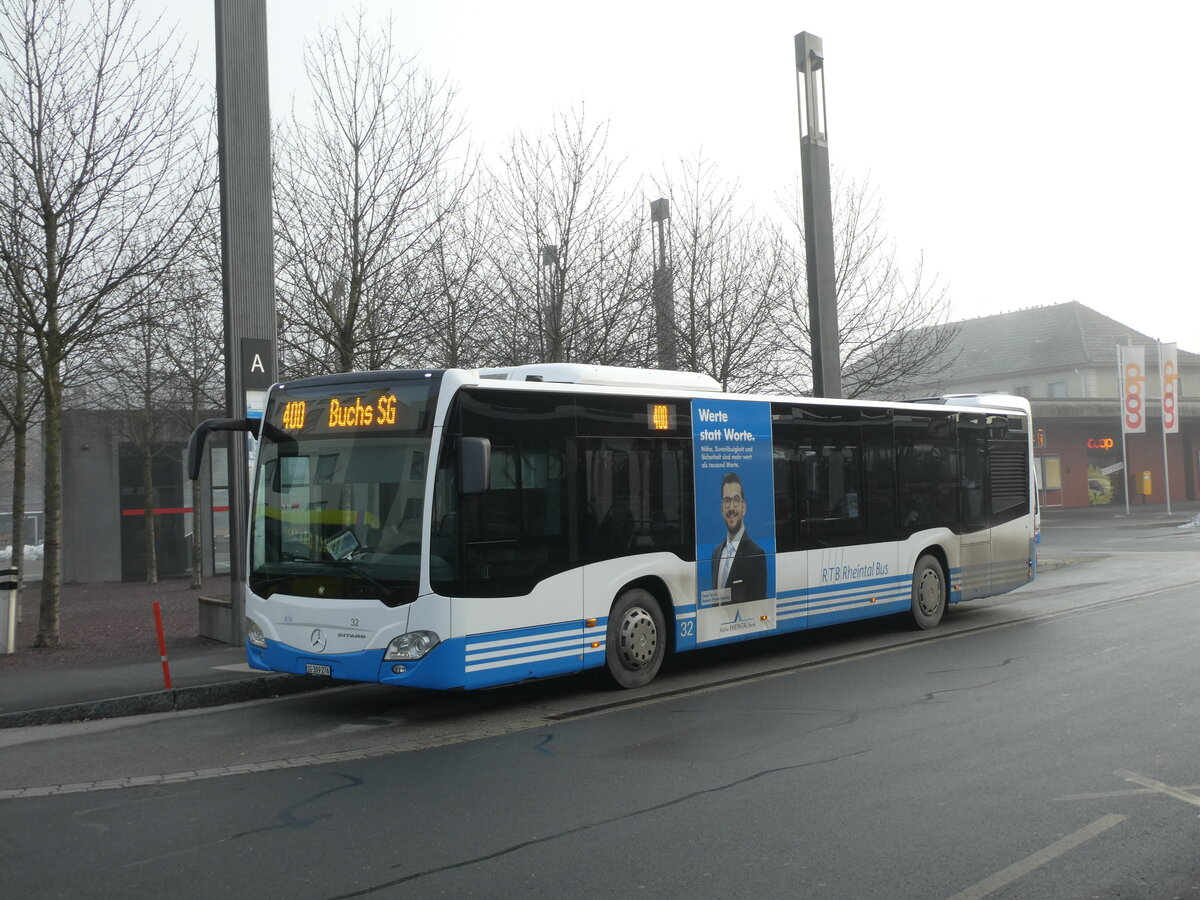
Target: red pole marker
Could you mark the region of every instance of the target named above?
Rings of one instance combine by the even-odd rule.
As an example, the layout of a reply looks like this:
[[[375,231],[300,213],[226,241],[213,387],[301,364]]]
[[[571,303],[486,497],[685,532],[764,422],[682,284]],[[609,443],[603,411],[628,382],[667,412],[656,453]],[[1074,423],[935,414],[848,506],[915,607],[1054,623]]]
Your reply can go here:
[[[160,605],[158,601],[153,601],[153,607],[164,680],[166,690],[171,690],[172,686],[163,629]]]

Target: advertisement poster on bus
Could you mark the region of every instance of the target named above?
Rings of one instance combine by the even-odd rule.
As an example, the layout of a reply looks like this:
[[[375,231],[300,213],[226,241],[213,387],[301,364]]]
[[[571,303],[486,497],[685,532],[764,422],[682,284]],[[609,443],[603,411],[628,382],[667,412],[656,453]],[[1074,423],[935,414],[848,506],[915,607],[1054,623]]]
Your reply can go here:
[[[776,627],[774,512],[770,403],[708,398],[692,401],[697,549],[697,643],[731,640],[771,630]]]

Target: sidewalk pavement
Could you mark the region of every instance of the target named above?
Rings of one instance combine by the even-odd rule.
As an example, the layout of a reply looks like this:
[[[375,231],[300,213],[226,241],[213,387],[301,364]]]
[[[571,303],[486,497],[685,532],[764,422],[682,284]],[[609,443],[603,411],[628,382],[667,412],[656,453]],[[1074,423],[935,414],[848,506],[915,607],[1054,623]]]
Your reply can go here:
[[[160,660],[113,660],[90,663],[0,671],[0,728],[53,724],[208,707],[290,694],[343,684],[326,678],[270,673],[250,669],[245,660],[245,648],[215,643],[211,649],[191,650],[177,657],[169,656],[171,688],[167,690]]]
[[[199,636],[199,596],[213,593],[213,585],[194,590],[186,579],[165,579],[152,586],[143,583],[63,584],[59,601],[61,645],[54,649],[33,649],[38,627],[41,583],[25,583],[22,605],[25,619],[17,628],[16,653],[0,655],[0,728],[59,723],[195,708],[238,702],[330,686],[342,682],[249,669],[244,649]],[[171,686],[167,689],[156,625],[161,620]]]
[[[70,645],[59,651],[23,649],[12,656],[0,655],[0,728],[61,723],[213,706],[307,691],[345,683],[324,678],[260,672],[247,667],[244,648],[226,645],[195,636],[195,628],[185,624],[181,636],[167,641],[171,688],[165,688],[163,667],[154,642],[147,648],[144,635],[140,644],[108,658],[94,658],[95,641],[76,654]],[[1173,503],[1170,516],[1164,506],[1132,506],[1127,516],[1123,508],[1043,509],[1043,530],[1056,527],[1167,528],[1187,523],[1200,513],[1200,502]],[[102,612],[108,622],[120,610],[132,607],[144,619],[144,598],[157,588],[177,604],[177,618],[182,618],[197,592],[189,592],[183,583],[154,585],[103,585],[112,601],[96,599],[101,586],[89,586],[82,602],[87,608]],[[25,587],[27,618],[36,616],[36,583]],[[1045,549],[1039,552],[1049,568],[1070,562]],[[28,622],[23,628],[28,636],[33,630]],[[54,654],[39,659],[36,654]]]
[[[1102,525],[1120,528],[1135,528],[1158,527],[1184,524],[1200,514],[1200,501],[1172,501],[1170,514],[1165,504],[1143,504],[1140,497],[1131,498],[1128,514],[1123,501],[1083,508],[1065,508],[1042,507],[1043,529],[1048,525],[1061,524],[1071,526]]]

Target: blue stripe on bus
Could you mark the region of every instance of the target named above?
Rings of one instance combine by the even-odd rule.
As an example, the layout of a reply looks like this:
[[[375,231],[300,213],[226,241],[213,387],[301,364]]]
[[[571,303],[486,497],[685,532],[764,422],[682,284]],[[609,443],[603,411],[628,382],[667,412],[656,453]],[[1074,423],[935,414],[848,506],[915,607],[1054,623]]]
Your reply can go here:
[[[484,687],[573,672],[604,665],[607,618],[601,617],[589,628],[583,620],[477,634],[443,641],[422,661],[383,661],[383,650],[368,650],[342,654],[312,654],[272,640],[265,649],[247,645],[248,661],[253,668],[305,674],[307,664],[328,666],[333,679],[389,683],[431,688]],[[863,610],[874,608],[872,614],[883,615],[908,606],[911,595],[911,575],[872,578],[780,592],[777,597],[776,621],[782,631],[864,618]],[[1019,584],[1028,579],[1027,559],[997,561],[990,568],[991,581]],[[989,566],[950,569],[951,580],[976,577]],[[698,614],[696,603],[677,605],[674,617],[692,619]],[[951,589],[951,603],[961,599],[961,591]],[[404,672],[392,671],[398,665]]]
[[[269,639],[265,649],[247,644],[248,662],[255,668],[306,675],[306,665],[328,666],[331,678],[428,688],[483,687],[572,672],[603,664],[607,619],[601,618],[590,629],[581,621],[487,633],[443,641],[420,661],[383,660],[384,650],[379,649],[340,654],[314,654]]]
[[[863,589],[873,587],[888,587],[897,584],[912,584],[912,575],[901,575],[899,576],[886,576],[875,578],[858,578],[852,581],[843,581],[832,584],[824,584],[820,587],[809,588],[809,592],[813,594],[826,594],[833,593],[850,588]]]
[[[467,687],[479,687],[572,672],[599,665],[603,662],[606,642],[607,618],[597,618],[595,626],[589,627],[582,621],[470,635],[465,640],[464,659]]]
[[[866,617],[862,611],[874,608],[869,615],[884,615],[907,608],[911,601],[912,575],[905,574],[898,576],[883,576],[779,592],[777,599],[777,619],[782,629],[795,622],[795,627],[817,627],[842,621],[850,621]],[[962,580],[964,571],[961,567],[952,567],[948,574],[950,581],[948,601],[952,603],[962,600],[962,590],[953,583]]]

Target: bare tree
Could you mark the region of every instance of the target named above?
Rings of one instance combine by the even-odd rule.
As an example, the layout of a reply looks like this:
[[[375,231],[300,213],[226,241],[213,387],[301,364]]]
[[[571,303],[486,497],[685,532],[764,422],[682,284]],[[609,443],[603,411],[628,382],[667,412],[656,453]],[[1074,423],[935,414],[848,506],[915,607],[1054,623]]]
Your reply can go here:
[[[189,208],[206,173],[197,162],[198,135],[190,72],[176,67],[177,47],[161,44],[133,13],[133,0],[95,0],[82,15],[68,1],[4,0],[0,4],[0,172],[11,184],[11,191],[0,191],[0,220],[11,226],[0,230],[0,272],[22,328],[32,340],[34,363],[43,392],[46,421],[45,474],[46,533],[41,604],[36,646],[58,646],[62,513],[60,419],[73,353],[119,328],[126,308],[153,284],[152,274],[171,266],[184,240]]]
[[[322,33],[305,51],[305,68],[312,91],[312,109],[304,116],[295,113],[276,137],[275,203],[281,359],[287,369],[301,373],[387,367],[428,337],[413,332],[425,291],[416,276],[422,257],[448,210],[455,207],[469,171],[462,122],[454,110],[454,92],[396,52],[391,21],[382,27],[361,13]]]
[[[89,347],[94,359],[93,368],[99,377],[89,395],[99,408],[117,413],[109,418],[114,434],[132,448],[139,460],[142,478],[145,580],[148,585],[158,582],[157,542],[158,523],[156,509],[160,506],[154,476],[154,461],[164,450],[171,419],[167,412],[179,404],[166,350],[171,330],[163,320],[165,311],[162,288],[150,292],[135,278],[124,285],[135,300],[126,307],[126,316],[119,333]]]
[[[843,391],[847,397],[897,398],[912,385],[926,383],[951,366],[955,359],[951,351],[957,329],[947,326],[950,311],[947,289],[927,274],[920,256],[907,271],[898,264],[894,244],[889,238],[882,222],[882,205],[869,185],[838,177],[833,188],[835,276]],[[798,190],[785,204],[796,234],[796,267],[801,276],[796,290],[776,312],[782,359],[791,361],[779,378],[793,389],[805,389],[812,382],[806,283],[804,279],[803,206]]]
[[[504,175],[495,179],[491,203],[499,238],[492,262],[497,277],[504,286],[505,322],[509,324],[502,353],[510,361],[574,361],[599,364],[628,364],[641,362],[648,356],[648,330],[643,327],[637,310],[648,302],[650,272],[644,249],[645,234],[631,195],[619,192],[620,163],[607,157],[607,124],[589,125],[582,110],[559,115],[550,134],[533,136],[518,132],[503,156]]]
[[[411,358],[413,364],[453,368],[496,364],[498,360],[494,340],[498,316],[504,313],[498,301],[497,280],[488,264],[494,251],[495,233],[487,216],[488,206],[478,197],[465,198],[439,222],[428,250],[423,256],[423,268],[420,278],[426,290],[426,301],[421,304],[422,328],[429,336],[425,358]]]
[[[712,161],[699,156],[681,162],[678,172],[664,175],[657,186],[672,201],[671,238],[675,290],[676,339],[681,366],[711,375],[728,388],[750,391],[771,387],[775,374],[771,337],[773,310],[794,292],[794,277],[783,236],[775,226],[738,205],[736,184],[722,182]]]
[[[222,316],[222,284],[219,226],[216,207],[206,203],[198,209],[201,219],[195,239],[163,285],[164,295],[169,304],[161,327],[168,333],[162,347],[168,367],[168,379],[175,386],[171,395],[177,399],[174,413],[188,433],[214,410],[224,409],[224,324]],[[203,497],[200,480],[191,480],[192,535],[191,556],[191,588],[201,588],[203,571],[202,512]]]
[[[18,326],[12,308],[6,307],[0,314],[0,448],[11,442],[13,475],[11,513],[12,517],[10,565],[18,570],[16,602],[18,621],[23,621],[24,550],[26,541],[25,524],[29,435],[40,403],[40,390],[29,369],[29,338]]]

